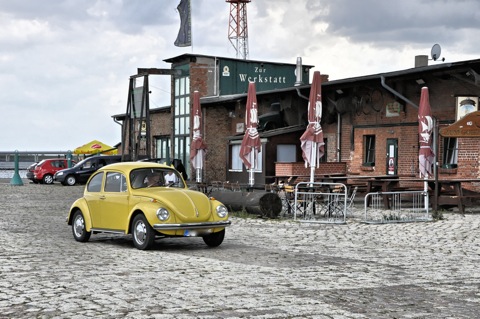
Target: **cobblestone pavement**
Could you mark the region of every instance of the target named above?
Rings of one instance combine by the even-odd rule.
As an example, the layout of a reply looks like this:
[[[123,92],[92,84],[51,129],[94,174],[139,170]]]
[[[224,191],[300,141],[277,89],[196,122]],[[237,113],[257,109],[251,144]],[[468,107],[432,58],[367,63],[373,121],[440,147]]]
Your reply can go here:
[[[69,207],[83,192],[83,186],[35,185],[26,182],[24,186],[10,186],[7,182],[0,185],[0,318],[322,318],[480,318],[480,214],[444,214],[445,219],[437,222],[381,225],[366,225],[353,218],[344,225],[305,224],[288,221],[232,218],[233,224],[227,231],[225,242],[219,248],[208,248],[200,238],[158,240],[152,251],[135,250],[130,236],[93,235],[88,243],[77,243],[64,220]]]

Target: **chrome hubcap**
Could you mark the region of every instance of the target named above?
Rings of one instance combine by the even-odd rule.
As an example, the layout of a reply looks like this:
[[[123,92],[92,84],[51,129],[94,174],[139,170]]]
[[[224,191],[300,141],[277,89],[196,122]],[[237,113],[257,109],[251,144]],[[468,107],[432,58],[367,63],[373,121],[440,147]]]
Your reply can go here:
[[[142,244],[144,243],[146,238],[146,234],[147,230],[146,231],[146,226],[143,222],[140,221],[136,223],[135,229],[135,233],[134,231],[135,238],[138,243]]]
[[[84,226],[84,221],[82,217],[78,215],[74,221],[74,231],[76,236],[78,237],[82,236],[85,227]]]

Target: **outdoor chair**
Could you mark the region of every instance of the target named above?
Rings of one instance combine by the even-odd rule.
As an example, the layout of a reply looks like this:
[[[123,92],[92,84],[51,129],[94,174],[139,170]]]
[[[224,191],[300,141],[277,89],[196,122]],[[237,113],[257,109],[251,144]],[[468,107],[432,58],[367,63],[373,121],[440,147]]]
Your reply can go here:
[[[223,184],[223,189],[227,190],[236,191],[241,191],[241,188],[239,183],[237,182],[239,181],[232,183],[228,181],[225,181]]]
[[[216,191],[223,190],[223,186],[222,182],[218,181],[212,181],[212,191]]]

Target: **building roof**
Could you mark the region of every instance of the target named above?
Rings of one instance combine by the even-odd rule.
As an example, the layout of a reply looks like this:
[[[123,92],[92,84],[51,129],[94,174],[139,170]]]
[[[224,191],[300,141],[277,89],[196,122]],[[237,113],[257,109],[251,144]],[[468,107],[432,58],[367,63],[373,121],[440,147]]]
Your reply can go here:
[[[470,60],[457,62],[443,63],[432,65],[427,66],[415,67],[403,70],[381,73],[363,76],[349,78],[336,80],[332,80],[321,84],[327,87],[332,86],[336,86],[344,84],[355,84],[361,81],[367,81],[376,80],[382,77],[386,78],[401,77],[423,74],[434,73],[459,72],[457,71],[462,70],[475,68],[475,73],[480,71],[480,59],[476,59],[474,60]]]
[[[238,94],[227,95],[217,96],[212,96],[200,97],[200,101],[202,105],[220,103],[228,101],[234,101],[238,100],[239,101],[246,100],[248,93],[242,93]],[[310,84],[305,84],[307,85],[294,86],[287,88],[277,89],[273,90],[261,91],[257,92],[256,96],[268,95],[276,93],[289,92],[299,90],[303,90],[302,94],[303,93],[308,93],[310,89]]]
[[[185,54],[163,60],[164,62],[171,63],[175,63],[183,61],[189,59],[198,57],[207,58],[217,59],[228,60],[232,60],[246,62],[261,63],[265,63],[281,65],[296,65],[296,61],[293,63],[274,62],[270,61],[260,60],[248,60],[236,58],[227,57],[215,56],[208,55],[194,54],[187,54],[189,53]],[[313,68],[315,66],[311,65],[308,65],[302,64],[303,67]]]
[[[171,107],[169,106],[161,106],[163,107],[152,108],[148,109],[150,114],[161,113],[171,112]],[[126,118],[126,113],[120,113],[122,114],[117,114],[110,116],[116,120],[124,120],[125,116]]]
[[[480,85],[480,59],[470,60],[457,62],[443,63],[428,66],[416,67],[402,70],[375,74],[323,82],[321,88],[327,91],[357,86],[368,83],[375,83],[375,85],[382,86],[393,94],[403,99],[411,105],[416,106],[416,104],[410,101],[388,86],[387,81],[392,80],[398,80],[410,78],[415,79],[421,77],[434,76],[444,78],[454,77],[478,86]],[[247,93],[229,95],[219,96],[211,96],[200,98],[202,105],[219,103],[238,100],[241,101],[246,99]],[[303,94],[308,94],[310,86],[308,83],[307,85],[295,86],[288,88],[257,92],[257,96],[266,95],[283,92],[288,92],[296,90],[304,91]],[[426,79],[423,80],[428,83]]]

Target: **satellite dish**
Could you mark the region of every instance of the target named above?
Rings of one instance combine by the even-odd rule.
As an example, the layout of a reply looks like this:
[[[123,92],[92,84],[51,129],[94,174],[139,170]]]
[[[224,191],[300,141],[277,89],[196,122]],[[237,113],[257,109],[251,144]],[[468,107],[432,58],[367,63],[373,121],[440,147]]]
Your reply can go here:
[[[439,44],[434,44],[431,50],[431,58],[435,61],[440,58],[441,50],[441,48]]]

